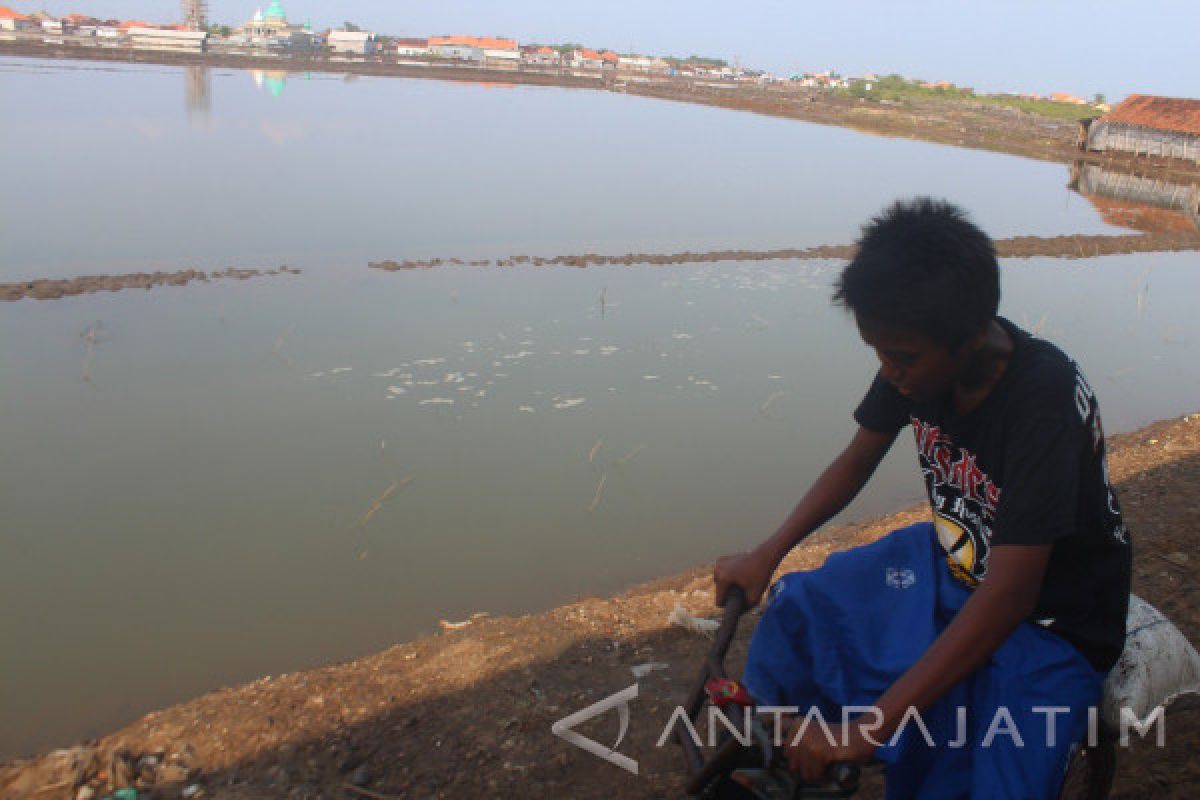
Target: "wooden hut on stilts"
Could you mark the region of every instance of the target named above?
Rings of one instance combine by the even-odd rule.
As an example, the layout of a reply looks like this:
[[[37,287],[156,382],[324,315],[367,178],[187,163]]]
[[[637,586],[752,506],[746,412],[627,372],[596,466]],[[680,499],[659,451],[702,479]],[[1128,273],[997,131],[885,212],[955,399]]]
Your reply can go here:
[[[1106,116],[1081,122],[1078,143],[1081,149],[1089,151],[1112,151],[1180,159],[1200,163],[1200,100],[1134,94],[1129,96]]]

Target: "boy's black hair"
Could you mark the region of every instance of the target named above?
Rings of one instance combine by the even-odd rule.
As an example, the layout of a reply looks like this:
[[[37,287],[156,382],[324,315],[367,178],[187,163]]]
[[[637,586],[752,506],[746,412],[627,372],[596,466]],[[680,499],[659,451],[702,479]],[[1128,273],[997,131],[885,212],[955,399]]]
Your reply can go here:
[[[852,311],[861,321],[917,331],[954,351],[979,332],[996,316],[999,302],[999,272],[993,243],[987,235],[969,220],[964,211],[950,203],[920,196],[910,201],[898,201],[865,225],[858,243],[858,253],[844,269],[835,286],[834,301]]]

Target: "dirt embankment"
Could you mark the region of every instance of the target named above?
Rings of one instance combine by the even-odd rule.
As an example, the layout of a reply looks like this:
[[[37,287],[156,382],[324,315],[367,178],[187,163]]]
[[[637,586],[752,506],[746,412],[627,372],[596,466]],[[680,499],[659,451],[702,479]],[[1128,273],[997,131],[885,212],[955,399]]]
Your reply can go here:
[[[682,796],[681,758],[674,748],[655,746],[674,706],[682,701],[708,643],[665,622],[676,602],[697,614],[715,615],[707,566],[605,598],[586,598],[545,613],[512,618],[479,618],[455,630],[394,647],[373,657],[221,690],[147,716],[98,741],[0,768],[0,798],[74,799],[84,783],[103,793],[115,784],[138,783],[154,797],[175,798],[190,788],[191,796],[242,798],[661,798]],[[1200,414],[1155,424],[1111,441],[1110,468],[1136,541],[1134,590],[1165,611],[1193,642],[1200,641],[1200,581],[1196,573],[1200,526]],[[1120,753],[1115,799],[1190,800],[1200,795],[1200,713],[1187,712],[1168,717],[1165,749],[1144,742]],[[623,752],[639,761],[641,774],[635,777],[551,735],[554,720],[634,683],[630,668],[649,661],[667,665],[642,678]],[[928,513],[921,507],[824,531],[788,557],[786,570],[818,565],[832,549],[865,542]],[[616,740],[615,714],[584,725],[580,732],[604,743]],[[744,624],[730,664],[740,663],[750,625]],[[872,776],[861,797],[880,798],[880,780]]]
[[[455,258],[369,262],[368,268],[390,271],[433,268],[444,266],[555,266],[582,267],[612,265],[672,265],[734,261],[851,259],[856,249],[853,245],[822,245],[803,249],[789,248],[773,250],[722,250],[660,254],[632,253],[617,255],[584,254],[548,256],[517,255],[495,260],[463,260]],[[1200,236],[1164,234],[1116,235],[1065,235],[1053,237],[1022,236],[996,240],[996,250],[999,257],[1026,258],[1041,256],[1071,259],[1144,252],[1170,252],[1200,249]]]
[[[427,269],[445,266],[470,266],[474,267],[551,266],[581,267],[615,265],[672,265],[734,261],[849,259],[854,255],[854,245],[823,245],[804,249],[754,250],[722,250],[661,254],[633,253],[618,255],[581,254],[546,257],[519,255],[498,259],[463,260],[456,258],[368,262],[368,268],[388,271]],[[134,273],[0,283],[0,303],[22,299],[47,300],[99,292],[172,286],[223,279],[245,280],[254,277],[301,273],[300,269],[284,265],[272,270],[230,268],[208,273],[193,269],[170,272]],[[1200,249],[1200,235],[1143,234],[1139,235],[1069,235],[1054,237],[1023,236],[996,241],[997,252],[1002,257],[1024,258],[1042,256],[1072,259],[1143,252],[1168,252]]]
[[[626,75],[610,71],[586,73],[566,69],[539,67],[512,69],[446,63],[408,64],[391,62],[336,60],[281,54],[177,53],[88,46],[64,41],[60,44],[31,41],[0,41],[0,54],[31,57],[156,64],[437,79],[499,84],[554,86],[569,88],[609,89],[652,98],[707,105],[857,129],[865,132],[1019,155],[1040,160],[1068,163],[1082,160],[1119,169],[1150,173],[1160,177],[1200,178],[1200,165],[1180,160],[1115,153],[1083,153],[1076,146],[1077,123],[1051,119],[1014,109],[943,99],[914,99],[901,102],[859,99],[789,85],[728,84],[716,89],[710,81],[679,77]]]
[[[799,91],[773,86],[739,86],[736,90],[720,89],[693,82],[629,83],[626,92],[660,99],[708,105],[849,128],[883,136],[915,139],[956,146],[1012,154],[1039,160],[1066,163],[1085,161],[1124,171],[1153,174],[1158,177],[1200,178],[1200,164],[1174,159],[1119,153],[1082,152],[1077,145],[1078,122],[1053,119],[1015,109],[947,99],[910,99],[903,101],[876,101],[816,91]]]
[[[0,284],[0,302],[15,301],[25,298],[47,300],[106,291],[110,292],[128,289],[151,289],[158,286],[181,286],[196,281],[205,282],[222,279],[245,280],[256,277],[286,274],[300,274],[302,270],[284,265],[274,269],[246,269],[231,267],[224,270],[208,273],[193,269],[171,272],[133,273],[114,275],[82,276],[64,279],[44,279]]]

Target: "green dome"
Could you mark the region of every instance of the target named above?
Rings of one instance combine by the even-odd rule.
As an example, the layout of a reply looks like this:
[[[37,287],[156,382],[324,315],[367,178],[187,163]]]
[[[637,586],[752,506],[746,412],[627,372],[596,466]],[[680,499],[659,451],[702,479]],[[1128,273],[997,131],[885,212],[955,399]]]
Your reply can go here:
[[[280,0],[272,0],[264,15],[267,20],[285,20],[286,16]]]

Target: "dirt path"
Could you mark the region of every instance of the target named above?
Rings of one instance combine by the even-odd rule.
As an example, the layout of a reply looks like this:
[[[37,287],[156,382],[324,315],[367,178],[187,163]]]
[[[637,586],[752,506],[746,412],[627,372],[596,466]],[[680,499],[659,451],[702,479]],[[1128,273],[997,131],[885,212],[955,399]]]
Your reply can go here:
[[[610,598],[587,598],[539,615],[475,620],[460,629],[397,646],[373,657],[221,690],[147,716],[99,741],[0,768],[0,798],[73,799],[84,780],[105,791],[109,783],[136,780],[137,763],[152,797],[173,798],[192,785],[204,798],[347,798],[372,796],[346,787],[352,781],[378,796],[413,798],[652,798],[681,796],[680,757],[674,749],[654,746],[673,707],[683,698],[707,641],[665,623],[677,601],[696,614],[714,615],[707,566],[686,573],[641,586]],[[1200,418],[1199,414],[1155,424],[1113,439],[1110,466],[1136,540],[1135,590],[1167,613],[1194,642],[1200,641],[1200,583],[1194,571],[1200,537]],[[1200,796],[1200,712],[1168,717],[1166,749],[1140,744],[1121,754],[1116,799],[1181,800]],[[641,762],[636,778],[550,735],[551,722],[633,683],[629,667],[650,661],[669,665],[642,679],[623,752]],[[785,568],[815,567],[837,545],[865,542],[927,513],[920,508],[825,531],[790,556]],[[581,728],[600,742],[616,739],[615,714]],[[871,778],[863,798],[880,797],[878,778]],[[734,651],[740,664],[746,631]]]

